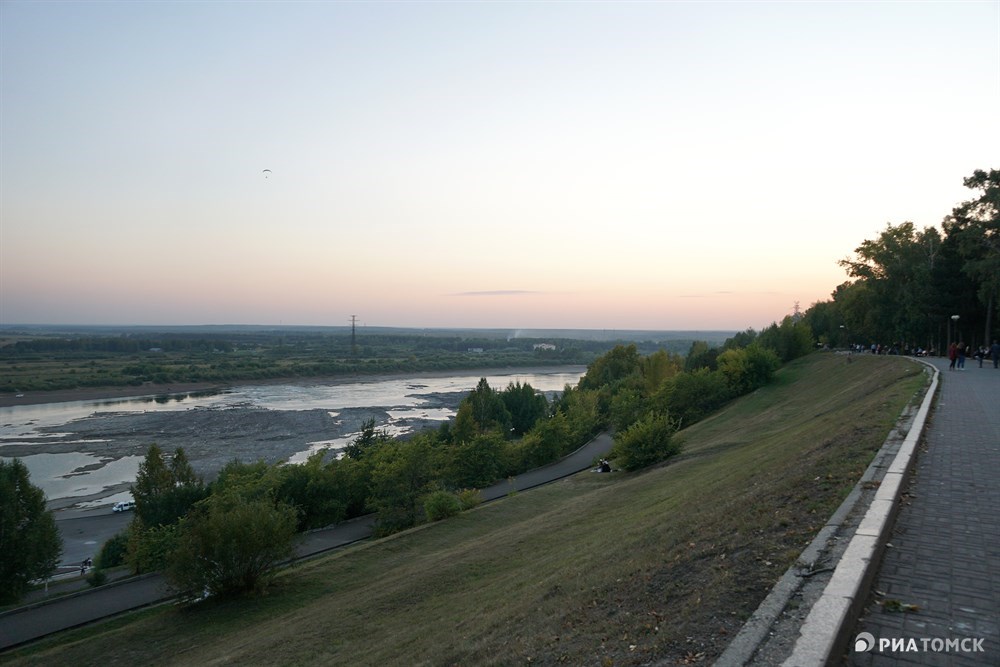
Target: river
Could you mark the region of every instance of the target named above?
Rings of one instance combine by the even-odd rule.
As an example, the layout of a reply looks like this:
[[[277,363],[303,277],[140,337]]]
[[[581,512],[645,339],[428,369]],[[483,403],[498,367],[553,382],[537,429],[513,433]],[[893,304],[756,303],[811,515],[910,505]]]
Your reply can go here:
[[[45,492],[51,506],[87,508],[107,505],[129,497],[128,488],[149,445],[155,443],[168,452],[183,446],[196,472],[209,480],[231,459],[301,462],[320,448],[341,449],[353,440],[366,420],[374,417],[377,426],[396,436],[437,425],[453,417],[459,401],[484,377],[495,390],[514,382],[526,383],[550,396],[579,381],[585,369],[561,367],[526,371],[473,371],[450,374],[416,374],[411,376],[347,381],[254,384],[238,385],[216,393],[190,393],[164,396],[57,403],[0,408],[0,458],[21,458],[31,474],[31,481]]]

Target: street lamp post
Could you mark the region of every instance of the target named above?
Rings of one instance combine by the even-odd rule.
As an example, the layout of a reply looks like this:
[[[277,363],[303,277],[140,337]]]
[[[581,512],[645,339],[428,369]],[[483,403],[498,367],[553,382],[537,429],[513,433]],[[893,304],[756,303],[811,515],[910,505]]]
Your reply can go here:
[[[956,335],[958,330],[957,323],[959,319],[959,315],[956,314],[951,316],[948,323],[948,339],[947,346],[949,349],[952,341],[951,332],[951,323],[953,322],[955,323]]]

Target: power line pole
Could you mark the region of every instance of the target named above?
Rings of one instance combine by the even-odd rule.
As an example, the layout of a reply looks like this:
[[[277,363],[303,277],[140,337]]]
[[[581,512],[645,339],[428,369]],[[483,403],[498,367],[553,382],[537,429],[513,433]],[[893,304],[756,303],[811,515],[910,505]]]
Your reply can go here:
[[[357,357],[356,336],[356,315],[351,315],[351,345],[352,355]]]

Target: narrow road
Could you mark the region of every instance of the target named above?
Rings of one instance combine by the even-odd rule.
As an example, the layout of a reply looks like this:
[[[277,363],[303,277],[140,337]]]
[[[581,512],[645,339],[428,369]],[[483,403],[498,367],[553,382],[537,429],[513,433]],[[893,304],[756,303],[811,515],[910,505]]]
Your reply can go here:
[[[48,635],[170,599],[172,595],[160,574],[151,574],[122,580],[104,586],[41,602],[0,614],[0,650],[19,645]],[[525,473],[483,489],[481,495],[484,503],[505,497],[512,491],[521,491],[557,480],[590,468],[596,458],[606,455],[612,447],[611,434],[602,433],[581,448],[557,462]],[[304,534],[296,550],[296,558],[305,558],[368,538],[372,535],[374,516],[369,515],[331,527]]]

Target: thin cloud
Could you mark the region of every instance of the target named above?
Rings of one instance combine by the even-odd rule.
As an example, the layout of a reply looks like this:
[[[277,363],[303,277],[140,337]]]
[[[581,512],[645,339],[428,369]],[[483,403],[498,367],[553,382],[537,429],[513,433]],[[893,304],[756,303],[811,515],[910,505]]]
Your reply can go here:
[[[482,291],[470,291],[454,293],[450,296],[469,297],[492,296],[508,296],[531,295],[543,294],[543,292],[527,290],[486,290]]]
[[[702,293],[686,294],[676,295],[680,298],[712,298],[718,296],[727,296],[731,295],[746,296],[791,296],[787,293],[772,291],[742,292],[727,290],[720,290],[709,293]]]

